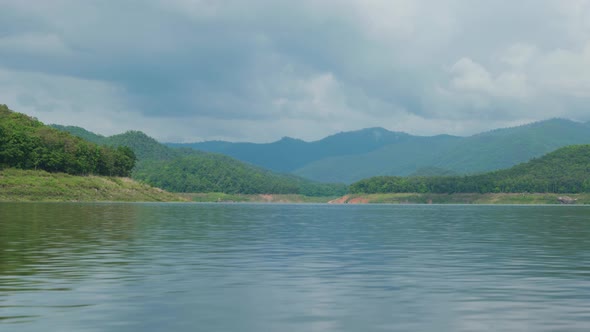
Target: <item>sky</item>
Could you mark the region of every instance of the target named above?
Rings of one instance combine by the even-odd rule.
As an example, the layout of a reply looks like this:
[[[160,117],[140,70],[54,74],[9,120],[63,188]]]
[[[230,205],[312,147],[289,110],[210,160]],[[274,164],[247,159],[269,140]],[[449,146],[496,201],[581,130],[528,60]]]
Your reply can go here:
[[[268,142],[288,136],[312,141],[338,132],[375,127],[421,135],[447,134],[464,135],[556,117],[590,122],[590,0],[297,0],[217,0],[0,0],[0,102],[19,112],[34,116],[43,122],[80,126],[106,136],[139,129],[161,141],[178,142],[213,140]]]

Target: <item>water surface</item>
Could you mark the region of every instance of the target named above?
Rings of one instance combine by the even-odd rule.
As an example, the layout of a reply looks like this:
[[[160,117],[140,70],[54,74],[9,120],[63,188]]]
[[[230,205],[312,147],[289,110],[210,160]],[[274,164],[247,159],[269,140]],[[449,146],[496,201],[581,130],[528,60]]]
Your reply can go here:
[[[555,206],[479,206],[371,205],[359,206],[227,204],[68,204],[0,203],[0,331],[437,331],[590,331],[590,208]]]

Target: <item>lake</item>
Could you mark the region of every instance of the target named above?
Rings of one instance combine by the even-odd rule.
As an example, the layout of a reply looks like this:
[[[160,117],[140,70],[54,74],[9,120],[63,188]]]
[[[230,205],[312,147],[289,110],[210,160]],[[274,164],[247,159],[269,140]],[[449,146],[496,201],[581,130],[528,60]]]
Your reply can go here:
[[[305,205],[237,204],[150,204],[0,203],[0,331],[586,331],[590,330],[590,207],[568,206]]]

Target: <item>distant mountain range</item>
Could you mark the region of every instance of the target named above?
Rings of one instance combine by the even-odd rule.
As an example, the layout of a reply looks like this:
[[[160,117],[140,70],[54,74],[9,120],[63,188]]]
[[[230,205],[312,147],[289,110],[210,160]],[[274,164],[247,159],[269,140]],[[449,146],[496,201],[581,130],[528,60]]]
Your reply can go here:
[[[313,180],[325,182],[339,182],[350,183],[364,178],[381,175],[392,175],[403,176],[422,173],[426,170],[429,175],[464,174],[471,174],[507,168],[545,154],[563,146],[590,143],[590,123],[581,123],[564,119],[552,119],[515,127],[498,129],[466,137],[445,135],[431,136],[416,136],[400,132],[394,132],[381,128],[370,128],[357,131],[339,133],[317,141],[309,142],[286,137],[276,142],[263,144],[214,141],[182,144],[168,143],[168,145],[178,147],[187,147],[199,150],[224,154],[262,167],[281,172],[287,172]]]
[[[302,140],[286,137],[276,142],[260,144],[256,143],[234,143],[222,141],[212,141],[185,144],[175,143],[166,144],[175,147],[189,147],[197,150],[220,153],[276,171],[283,172],[293,172],[313,162],[331,157],[342,156],[352,156],[367,153],[388,145],[405,142],[411,140],[413,136],[403,133],[389,131],[382,128],[370,128],[357,131],[336,134],[315,142],[306,142]]]

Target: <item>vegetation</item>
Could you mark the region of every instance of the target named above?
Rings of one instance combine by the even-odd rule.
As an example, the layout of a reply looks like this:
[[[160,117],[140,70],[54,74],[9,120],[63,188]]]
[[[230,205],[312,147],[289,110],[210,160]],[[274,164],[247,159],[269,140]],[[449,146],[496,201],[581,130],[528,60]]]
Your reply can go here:
[[[149,161],[141,163],[134,174],[135,178],[150,184],[175,192],[220,192],[234,194],[240,193],[245,194],[269,193],[282,194],[301,194],[311,196],[326,196],[342,194],[346,192],[346,185],[319,184],[289,175],[281,175],[249,165],[244,164],[232,158],[219,155],[203,154],[180,157],[169,161]]]
[[[50,126],[54,128],[64,132],[68,132],[75,136],[79,137],[87,141],[92,142],[98,144],[104,144],[107,137],[100,135],[96,134],[85,129],[80,127],[74,126],[64,126],[55,124],[51,124]]]
[[[500,129],[467,137],[443,135],[428,137],[414,136],[403,133],[388,131],[382,128],[372,128],[336,134],[318,141],[308,142],[290,138],[285,138],[276,142],[264,144],[219,142],[220,141],[185,144],[179,145],[206,151],[225,154],[258,166],[281,172],[286,172],[316,181],[350,183],[369,177],[383,175],[410,176],[421,169],[436,168],[460,175],[480,173],[507,168],[543,155],[564,146],[579,144],[590,144],[590,127],[588,123],[580,123],[563,119],[552,119],[517,127]],[[454,175],[452,174],[424,174],[419,175]]]
[[[449,170],[461,175],[481,173],[508,168],[538,157],[565,146],[579,144],[590,144],[590,127],[586,124],[560,119],[553,119],[516,127],[500,129],[467,137],[440,136],[428,137],[413,136],[407,140],[385,146],[377,150],[360,155],[340,156],[321,159],[308,164],[296,170],[294,174],[318,181],[336,181],[351,183],[368,177],[382,175],[409,176],[419,168],[434,167]]]
[[[78,201],[83,202],[108,201],[186,201],[187,199],[178,195],[169,193],[157,188],[142,184],[127,178],[96,176],[77,176],[61,173],[51,173],[44,171],[10,169],[0,170],[0,201]]]
[[[296,176],[275,173],[237,160],[227,156],[199,151],[187,148],[172,148],[158,142],[154,139],[139,131],[129,131],[123,134],[106,137],[102,137],[78,127],[66,127],[58,126],[57,128],[88,137],[102,144],[118,148],[125,146],[133,150],[138,159],[132,177],[137,180],[174,192],[217,192],[229,194],[298,194],[312,196],[334,196],[343,195],[347,190],[347,186],[343,184],[332,184],[316,183]]]
[[[577,145],[559,149],[540,158],[513,167],[509,169],[477,175],[467,176],[402,177],[384,176],[370,178],[356,182],[349,187],[350,193],[525,193],[529,192],[540,193],[577,193],[590,192],[590,145]]]
[[[259,144],[255,143],[234,143],[219,141],[180,144],[176,143],[167,144],[175,147],[184,147],[227,155],[249,163],[280,172],[292,172],[312,162],[334,156],[363,154],[380,148],[389,144],[403,142],[413,136],[403,133],[391,132],[381,128],[369,128],[351,132],[339,133],[314,142],[307,142],[297,139],[285,137],[276,142]]]
[[[135,164],[135,156],[132,150],[122,146],[115,148],[107,147],[88,142],[80,138],[47,126],[33,118],[12,111],[5,105],[0,105],[0,169],[9,167],[21,169],[30,169],[81,175],[92,174],[114,176],[129,176]]]

